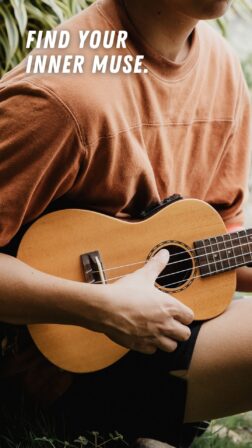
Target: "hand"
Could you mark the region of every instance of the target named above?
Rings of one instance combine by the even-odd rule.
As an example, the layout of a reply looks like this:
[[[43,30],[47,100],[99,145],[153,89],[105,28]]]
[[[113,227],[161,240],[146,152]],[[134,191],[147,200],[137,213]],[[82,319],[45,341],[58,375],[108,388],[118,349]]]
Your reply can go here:
[[[191,332],[187,325],[193,321],[194,317],[192,310],[168,294],[163,292],[155,287],[155,280],[164,268],[169,259],[169,254],[167,250],[161,250],[142,268],[126,276],[112,284],[104,287],[107,291],[107,296],[109,307],[106,307],[106,314],[103,323],[106,327],[102,330],[107,336],[117,343],[128,348],[144,353],[151,354],[155,352],[158,348],[168,352],[173,352],[177,346],[177,341],[184,341],[189,339]]]

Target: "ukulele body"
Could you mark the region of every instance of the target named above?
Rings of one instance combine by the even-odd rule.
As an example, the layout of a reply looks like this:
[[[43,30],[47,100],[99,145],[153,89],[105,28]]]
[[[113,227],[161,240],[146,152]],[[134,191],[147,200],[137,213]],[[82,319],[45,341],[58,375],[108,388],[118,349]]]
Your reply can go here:
[[[169,271],[163,272],[157,286],[194,310],[196,320],[203,320],[215,317],[223,312],[231,301],[236,285],[236,274],[234,270],[201,278],[192,244],[198,240],[227,233],[226,228],[219,214],[207,203],[194,199],[183,199],[166,206],[151,216],[141,221],[124,221],[95,212],[75,209],[57,211],[44,216],[33,223],[24,236],[20,244],[17,257],[38,270],[63,278],[81,282],[103,281],[98,269],[102,270],[105,281],[128,274],[143,266],[145,262],[161,248],[167,248],[171,255],[169,263],[177,259],[178,274],[172,276]],[[116,344],[104,335],[76,326],[49,324],[35,324],[29,326],[30,333],[39,350],[53,363],[63,369],[74,372],[90,372],[99,370],[112,364],[126,354],[128,350]],[[100,264],[93,268],[94,273],[88,272],[88,259],[92,270],[94,253],[98,255]],[[167,287],[168,279],[170,283]]]

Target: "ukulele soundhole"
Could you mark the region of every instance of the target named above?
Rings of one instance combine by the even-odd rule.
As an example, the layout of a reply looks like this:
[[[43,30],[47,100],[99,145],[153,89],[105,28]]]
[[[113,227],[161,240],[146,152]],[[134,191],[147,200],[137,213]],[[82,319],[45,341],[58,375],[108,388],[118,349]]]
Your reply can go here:
[[[156,284],[160,289],[175,292],[181,291],[190,285],[192,281],[192,276],[194,269],[194,264],[192,258],[192,253],[190,248],[181,243],[174,241],[169,242],[165,242],[154,248],[150,255],[151,257],[161,249],[166,249],[169,251],[170,255],[169,261],[165,269],[161,272],[156,280]]]

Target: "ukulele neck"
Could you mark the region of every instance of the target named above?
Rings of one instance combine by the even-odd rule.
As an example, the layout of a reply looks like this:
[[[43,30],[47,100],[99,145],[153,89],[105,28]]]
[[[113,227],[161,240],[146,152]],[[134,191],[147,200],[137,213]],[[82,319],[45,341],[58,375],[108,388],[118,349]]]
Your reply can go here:
[[[252,264],[252,229],[245,230],[242,230],[213,237],[202,240],[195,241],[194,245],[197,263],[202,277],[210,276],[219,273],[228,271],[246,265]]]

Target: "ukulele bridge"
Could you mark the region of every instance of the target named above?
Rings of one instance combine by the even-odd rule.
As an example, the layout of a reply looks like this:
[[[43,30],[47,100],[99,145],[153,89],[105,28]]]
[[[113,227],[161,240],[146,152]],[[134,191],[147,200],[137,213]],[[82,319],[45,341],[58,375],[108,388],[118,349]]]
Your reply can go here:
[[[84,254],[81,255],[81,259],[84,270],[85,278],[86,282],[92,284],[96,283],[101,284],[105,284],[107,283],[106,278],[106,274],[105,276],[103,265],[99,251],[95,251]]]

